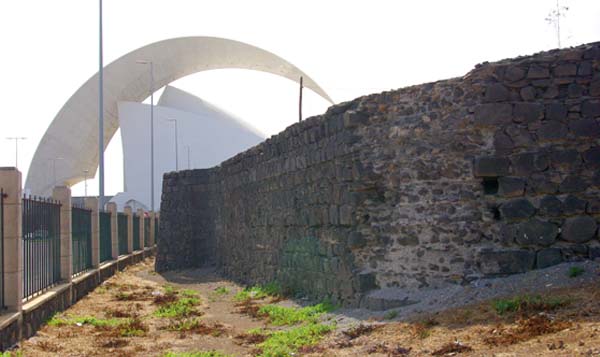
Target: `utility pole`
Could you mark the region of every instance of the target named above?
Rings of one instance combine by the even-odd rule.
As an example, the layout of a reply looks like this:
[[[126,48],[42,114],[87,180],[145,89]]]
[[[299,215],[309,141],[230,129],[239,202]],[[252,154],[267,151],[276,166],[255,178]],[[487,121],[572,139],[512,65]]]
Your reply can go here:
[[[14,140],[15,142],[15,168],[18,168],[18,144],[19,140],[25,140],[28,138],[24,137],[8,137],[5,139],[10,140]]]
[[[188,170],[191,169],[190,164],[190,146],[188,145],[186,145],[187,153],[187,166]]]
[[[302,120],[302,108],[303,90],[303,78],[301,75],[300,79],[300,83],[299,100],[299,122],[303,121]]]
[[[99,155],[99,202],[100,208],[104,208],[104,123],[103,100],[103,22],[102,15],[103,17],[102,0],[99,0],[99,104],[98,139],[99,147],[98,145]]]
[[[175,164],[176,170],[177,172],[178,170],[178,130],[177,119],[167,119],[167,121],[172,122],[174,122],[175,126],[175,160],[176,166]]]

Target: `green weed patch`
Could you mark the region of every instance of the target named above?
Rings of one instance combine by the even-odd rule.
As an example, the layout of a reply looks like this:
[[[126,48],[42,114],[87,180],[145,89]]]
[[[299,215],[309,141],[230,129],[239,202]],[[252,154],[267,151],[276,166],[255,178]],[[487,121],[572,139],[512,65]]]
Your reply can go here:
[[[273,324],[278,326],[285,325],[292,325],[304,322],[316,322],[318,317],[324,313],[332,311],[334,309],[332,304],[328,302],[324,302],[319,304],[302,308],[285,307],[276,305],[266,305],[261,307],[258,311],[259,315],[266,315]]]
[[[274,332],[263,342],[258,345],[260,352],[259,357],[281,357],[292,356],[302,347],[316,345],[323,337],[323,336],[333,330],[335,326],[314,323],[310,323],[287,330]]]

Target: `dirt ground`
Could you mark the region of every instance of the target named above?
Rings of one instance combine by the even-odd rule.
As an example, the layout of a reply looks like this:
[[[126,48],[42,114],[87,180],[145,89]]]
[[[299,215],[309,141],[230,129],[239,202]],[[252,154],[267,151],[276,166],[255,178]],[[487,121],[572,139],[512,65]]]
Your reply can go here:
[[[132,319],[131,334],[111,328],[94,326],[86,323],[46,325],[33,337],[22,342],[18,350],[25,356],[163,356],[168,352],[196,352],[216,350],[232,356],[257,356],[256,344],[238,337],[251,329],[264,327],[274,329],[265,319],[252,317],[242,312],[232,297],[243,288],[217,276],[210,271],[201,269],[160,274],[153,273],[153,260],[150,258],[112,277],[95,290],[57,317],[67,319],[78,317],[94,317],[99,319],[122,318]],[[331,332],[317,345],[302,348],[296,355],[317,356],[576,356],[600,356],[600,284],[588,284],[574,288],[549,290],[543,295],[562,302],[551,306],[542,304],[522,305],[519,311],[499,314],[490,301],[427,315],[422,314],[401,322],[391,322],[381,317],[365,319],[350,327]],[[196,308],[196,317],[203,323],[187,331],[173,331],[173,319],[156,316],[155,312],[159,307],[166,285],[180,291],[197,291],[201,302]],[[294,305],[289,301],[283,301],[288,305]],[[390,313],[388,319],[395,317]]]

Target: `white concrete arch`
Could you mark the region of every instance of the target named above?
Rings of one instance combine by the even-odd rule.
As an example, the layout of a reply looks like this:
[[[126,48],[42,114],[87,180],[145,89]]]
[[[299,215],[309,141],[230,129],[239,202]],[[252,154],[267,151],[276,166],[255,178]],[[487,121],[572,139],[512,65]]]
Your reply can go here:
[[[294,65],[274,54],[251,45],[232,40],[210,37],[183,37],[156,42],[133,51],[125,55],[106,66],[104,70],[104,107],[105,129],[104,136],[105,148],[119,127],[118,114],[118,101],[140,102],[150,95],[150,83],[149,68],[135,63],[142,58],[154,62],[154,89],[160,88],[182,77],[202,71],[231,68],[256,70],[281,76],[297,82],[302,75],[304,85],[328,101],[334,103],[326,92],[313,80]],[[57,164],[56,183],[71,186],[84,180],[84,171],[95,172],[98,166],[98,117],[98,74],[96,73],[76,91],[64,105],[53,120],[39,144],[31,163],[25,187],[37,195],[49,195],[55,184],[51,169],[55,158],[62,158]]]

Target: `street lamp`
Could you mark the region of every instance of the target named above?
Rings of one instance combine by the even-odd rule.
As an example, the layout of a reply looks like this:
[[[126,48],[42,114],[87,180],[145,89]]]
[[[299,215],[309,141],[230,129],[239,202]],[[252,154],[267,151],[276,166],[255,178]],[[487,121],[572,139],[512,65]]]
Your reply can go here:
[[[150,87],[151,100],[150,115],[150,139],[151,150],[150,169],[151,173],[150,177],[151,195],[151,210],[154,211],[154,157],[154,132],[153,109],[153,101],[154,85],[153,62],[146,60],[137,60],[136,63],[145,65],[148,64],[150,65],[150,80],[151,78]]]
[[[19,140],[25,140],[28,138],[24,137],[8,137],[5,139],[10,140],[15,140],[15,168],[18,168],[18,144]]]
[[[190,164],[190,146],[188,145],[185,146],[187,150],[187,168],[188,170],[191,169]]]
[[[99,79],[98,108],[99,112],[98,129],[98,134],[99,174],[99,204],[102,208],[104,204],[104,108],[103,85],[103,7],[102,0],[99,0]]]
[[[176,171],[178,171],[178,136],[177,119],[167,119],[167,121],[172,122],[174,122],[175,126],[175,151]]]

